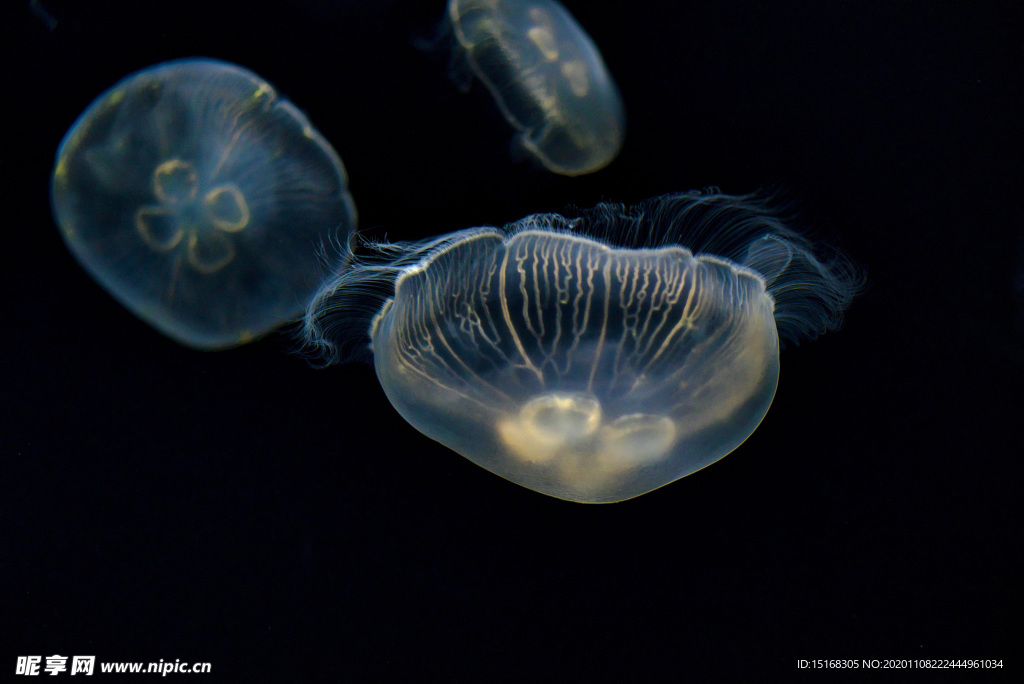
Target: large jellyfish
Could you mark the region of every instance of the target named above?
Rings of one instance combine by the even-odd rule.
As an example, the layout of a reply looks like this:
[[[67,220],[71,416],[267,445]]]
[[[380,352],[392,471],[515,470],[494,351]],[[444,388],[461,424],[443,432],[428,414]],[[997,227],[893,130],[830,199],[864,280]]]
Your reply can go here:
[[[546,168],[558,174],[573,176],[594,172],[609,164],[621,148],[626,126],[621,98],[596,46],[564,7],[553,0],[449,0],[447,20],[455,39],[452,58],[452,75],[466,89],[472,73],[489,89],[506,120],[518,131],[517,142]]]
[[[557,214],[537,214],[502,228],[473,228],[420,243],[368,243],[372,254],[354,262],[316,296],[306,314],[305,337],[331,360],[341,359],[360,337],[351,320],[375,293],[379,304],[367,330],[377,374],[391,403],[412,426],[494,473],[544,494],[579,502],[614,502],[638,496],[699,470],[732,452],[756,429],[772,402],[778,380],[780,340],[799,340],[836,327],[860,283],[858,271],[838,253],[820,260],[810,242],[785,226],[765,199],[755,196],[730,196],[711,191],[663,196],[632,207],[604,204],[570,219]]]
[[[245,343],[299,314],[320,283],[319,255],[324,242],[345,240],[357,221],[342,160],[302,114],[257,75],[233,65],[209,60],[185,60],[158,65],[127,77],[94,101],[69,131],[59,149],[52,184],[52,208],[64,240],[76,259],[104,288],[131,311],[178,342],[197,348],[223,348]]]

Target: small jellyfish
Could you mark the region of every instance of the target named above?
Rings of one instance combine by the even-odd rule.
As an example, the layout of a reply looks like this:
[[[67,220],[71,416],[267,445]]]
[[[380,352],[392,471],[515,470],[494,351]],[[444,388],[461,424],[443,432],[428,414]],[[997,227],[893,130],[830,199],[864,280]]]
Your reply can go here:
[[[555,0],[449,0],[448,21],[455,39],[452,58],[452,77],[464,88],[468,88],[471,72],[489,89],[506,120],[518,131],[517,142],[551,172],[571,176],[593,173],[611,163],[623,144],[625,118],[621,98],[596,46],[570,14]]]
[[[367,329],[377,374],[389,401],[412,426],[494,473],[544,494],[578,502],[614,502],[641,495],[699,470],[733,451],[752,434],[771,406],[778,380],[780,339],[796,341],[836,327],[861,281],[857,270],[839,254],[822,261],[809,241],[786,227],[766,198],[706,191],[663,196],[633,207],[604,203],[571,219],[555,214],[536,214],[502,228],[474,228],[420,243],[370,244],[373,254],[356,261],[316,296],[306,314],[305,335],[330,361],[341,357],[352,340],[351,319],[376,291],[380,305]]]
[[[263,80],[243,68],[217,61],[193,59],[161,64],[127,77],[94,101],[68,132],[60,146],[52,179],[52,208],[62,236],[76,259],[106,290],[131,311],[177,342],[204,350],[244,344],[298,315],[320,284],[319,254],[324,241],[345,240],[355,226],[356,214],[341,159],[304,116]]]

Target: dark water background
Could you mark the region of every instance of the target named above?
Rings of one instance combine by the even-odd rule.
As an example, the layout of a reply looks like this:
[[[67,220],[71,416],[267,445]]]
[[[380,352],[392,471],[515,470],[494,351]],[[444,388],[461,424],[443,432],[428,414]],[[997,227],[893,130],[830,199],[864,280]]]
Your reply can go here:
[[[226,681],[399,680],[492,681],[792,677],[801,658],[994,658],[1019,668],[1024,387],[1024,225],[1021,220],[1024,8],[1017,2],[564,2],[600,47],[625,99],[629,129],[620,159],[594,176],[564,179],[508,157],[510,132],[481,87],[464,96],[446,78],[446,54],[417,51],[413,42],[434,33],[444,3],[394,0],[278,3],[180,0],[172,3],[90,2],[6,3],[2,24],[4,243],[0,265],[0,671],[13,671],[17,655],[93,654],[101,661],[205,660]],[[392,410],[368,365],[313,371],[279,334],[237,350],[204,354],[178,346],[133,317],[90,280],[65,249],[48,210],[48,184],[56,146],[92,98],[133,70],[187,55],[213,57],[250,67],[303,109],[345,160],[362,227],[399,240],[610,200],[626,202],[714,184],[733,194],[778,184],[799,200],[802,221],[865,267],[870,283],[839,332],[785,351],[776,401],[760,429],[730,457],[688,478],[625,504],[586,507],[543,497],[495,477],[414,431]]]

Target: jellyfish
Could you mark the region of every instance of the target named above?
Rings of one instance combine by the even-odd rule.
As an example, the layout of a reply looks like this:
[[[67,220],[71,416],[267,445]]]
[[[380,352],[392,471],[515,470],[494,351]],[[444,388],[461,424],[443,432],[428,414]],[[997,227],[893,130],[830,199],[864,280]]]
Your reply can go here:
[[[731,196],[713,190],[662,196],[631,206],[605,203],[571,218],[556,214],[536,214],[501,228],[477,227],[417,243],[367,243],[370,254],[354,260],[316,295],[305,315],[305,338],[330,361],[352,356],[367,338],[378,378],[393,407],[416,429],[503,478],[545,494],[577,502],[616,502],[644,494],[701,469],[729,454],[750,436],[768,412],[778,383],[780,343],[808,338],[837,327],[861,280],[857,267],[837,252],[827,259],[818,256],[811,242],[785,225],[771,200],[763,195]]]
[[[565,8],[553,0],[449,0],[447,21],[454,37],[451,74],[454,80],[465,90],[474,74],[489,90],[506,120],[515,128],[517,144],[549,170],[562,175],[575,176],[594,172],[610,164],[623,144],[625,118],[621,98],[596,46]]]
[[[94,101],[69,130],[59,148],[52,180],[52,209],[64,241],[82,267],[125,307],[175,341],[199,349],[217,349],[243,344],[298,316],[321,283],[320,256],[324,242],[345,241],[356,224],[356,211],[348,189],[346,171],[338,155],[296,107],[278,96],[273,87],[244,68],[213,60],[191,59],[161,64],[126,77]]]

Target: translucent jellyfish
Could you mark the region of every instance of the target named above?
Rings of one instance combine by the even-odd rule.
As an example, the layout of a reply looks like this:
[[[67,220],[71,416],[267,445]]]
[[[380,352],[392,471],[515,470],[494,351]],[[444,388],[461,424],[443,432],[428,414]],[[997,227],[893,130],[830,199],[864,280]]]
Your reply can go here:
[[[359,332],[351,329],[352,318],[375,292],[380,305],[367,328],[377,374],[391,403],[412,426],[485,468],[523,486],[555,497],[582,502],[614,502],[638,496],[699,470],[730,453],[749,437],[769,410],[778,382],[780,341],[807,338],[836,327],[861,282],[857,270],[839,254],[819,260],[810,242],[785,226],[767,201],[757,196],[730,196],[711,191],[663,196],[632,207],[604,204],[571,219],[555,214],[534,215],[502,228],[473,228],[421,243],[369,244],[371,251],[317,294],[306,314],[305,337],[331,360],[341,359]]]
[[[76,259],[105,289],[132,312],[178,342],[197,348],[221,348],[242,344],[299,315],[322,280],[318,257],[323,241],[345,240],[357,220],[347,185],[346,172],[337,154],[298,110],[255,74],[233,65],[209,60],[185,60],[158,65],[127,77],[94,101],[68,132],[59,149],[52,184],[52,207],[63,238]]]
[[[452,59],[452,76],[466,90],[472,73],[488,88],[508,122],[518,131],[517,143],[551,172],[572,176],[595,172],[612,162],[622,145],[626,120],[620,95],[593,41],[559,3],[552,0],[449,0],[448,18],[455,41]]]

